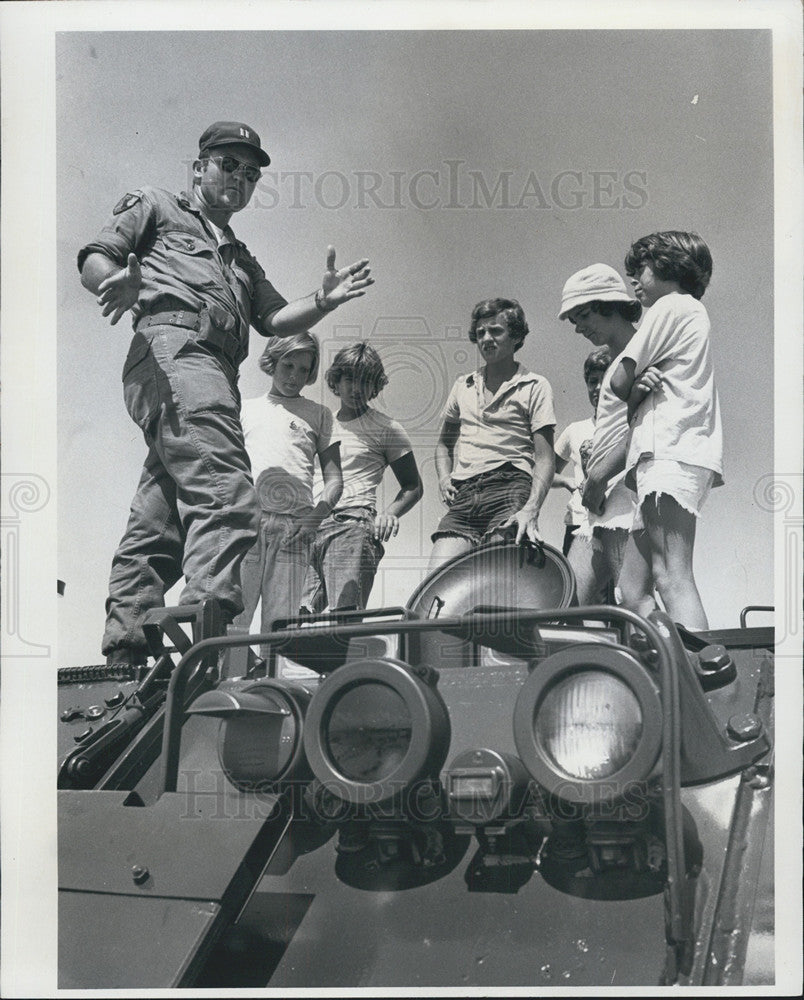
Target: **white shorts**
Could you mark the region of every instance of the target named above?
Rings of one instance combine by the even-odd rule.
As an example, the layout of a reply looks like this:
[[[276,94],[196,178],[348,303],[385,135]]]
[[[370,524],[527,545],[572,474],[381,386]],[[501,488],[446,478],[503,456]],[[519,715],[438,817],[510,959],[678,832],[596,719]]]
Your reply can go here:
[[[636,500],[636,509],[631,531],[643,530],[645,526],[642,516],[642,505],[649,495],[656,494],[658,507],[662,495],[668,495],[673,499],[685,510],[698,517],[713,484],[714,474],[713,470],[673,460],[642,459],[636,466],[635,473],[637,491]]]
[[[590,512],[588,516],[589,522],[593,529],[611,529],[622,528],[627,530],[631,528],[635,514],[635,506],[636,494],[620,480],[614,486],[606,497],[602,515]]]

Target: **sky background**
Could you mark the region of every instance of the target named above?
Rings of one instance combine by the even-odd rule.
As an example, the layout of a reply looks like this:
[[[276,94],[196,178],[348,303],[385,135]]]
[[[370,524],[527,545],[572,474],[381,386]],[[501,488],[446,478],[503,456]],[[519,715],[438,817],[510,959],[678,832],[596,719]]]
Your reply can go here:
[[[442,514],[432,459],[441,406],[457,373],[474,369],[478,356],[465,335],[472,305],[488,296],[510,296],[522,302],[531,331],[518,358],[554,386],[558,433],[568,422],[590,415],[581,366],[592,346],[556,317],[563,283],[574,270],[600,260],[622,270],[630,242],[657,229],[693,229],[707,239],[714,257],[714,275],[706,296],[724,424],[726,486],[713,492],[703,511],[696,546],[696,575],[712,628],[736,626],[743,605],[773,603],[772,512],[761,491],[773,468],[773,160],[770,32],[761,30],[631,31],[483,31],[67,32],[56,35],[58,382],[58,575],[67,585],[59,604],[59,665],[98,662],[108,574],[146,451],[140,434],[123,407],[120,375],[131,332],[127,317],[112,329],[79,281],[74,258],[124,194],[146,183],[176,191],[188,187],[199,134],[215,119],[243,120],[257,129],[273,160],[248,207],[231,224],[287,299],[310,293],[322,276],[327,243],[336,245],[339,265],[368,255],[377,282],[367,295],[317,324],[325,367],[339,347],[368,338],[383,356],[391,382],[377,403],[409,429],[426,492],[388,549],[370,601],[372,606],[404,604],[425,573],[432,532]],[[544,539],[560,547],[567,493],[553,490],[540,520]],[[244,398],[265,391],[268,382],[257,366],[262,340],[253,332],[251,353],[240,374]],[[336,403],[321,379],[305,393],[326,405]]]

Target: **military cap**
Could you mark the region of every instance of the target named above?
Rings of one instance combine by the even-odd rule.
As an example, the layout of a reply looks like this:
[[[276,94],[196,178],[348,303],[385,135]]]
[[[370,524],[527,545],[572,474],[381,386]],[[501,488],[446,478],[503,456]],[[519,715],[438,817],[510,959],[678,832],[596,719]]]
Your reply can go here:
[[[209,148],[236,144],[251,146],[257,155],[259,164],[264,167],[270,164],[270,156],[262,149],[260,137],[254,129],[240,122],[226,121],[218,121],[209,126],[203,133],[199,140],[199,153]]]

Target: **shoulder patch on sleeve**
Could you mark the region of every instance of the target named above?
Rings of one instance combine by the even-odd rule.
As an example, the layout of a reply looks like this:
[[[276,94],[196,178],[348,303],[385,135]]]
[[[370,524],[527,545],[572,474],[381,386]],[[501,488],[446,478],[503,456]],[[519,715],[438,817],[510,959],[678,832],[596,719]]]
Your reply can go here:
[[[117,215],[132,208],[135,205],[141,200],[142,194],[140,191],[125,194],[113,209],[113,214]]]

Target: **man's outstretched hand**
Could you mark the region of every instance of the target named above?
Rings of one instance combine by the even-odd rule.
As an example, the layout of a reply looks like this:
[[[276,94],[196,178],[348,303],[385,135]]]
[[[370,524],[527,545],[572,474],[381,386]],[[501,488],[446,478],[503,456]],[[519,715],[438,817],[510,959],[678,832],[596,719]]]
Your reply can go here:
[[[110,325],[115,325],[123,315],[127,311],[137,302],[142,284],[142,275],[140,266],[136,255],[131,253],[128,257],[126,266],[103,280],[98,286],[98,293],[97,302],[102,308],[102,316],[110,316]]]
[[[367,258],[363,258],[346,267],[336,270],[335,265],[336,249],[332,246],[328,246],[326,268],[322,282],[323,299],[326,307],[333,309],[344,302],[357,297],[364,295],[366,290],[375,281],[370,275]]]

